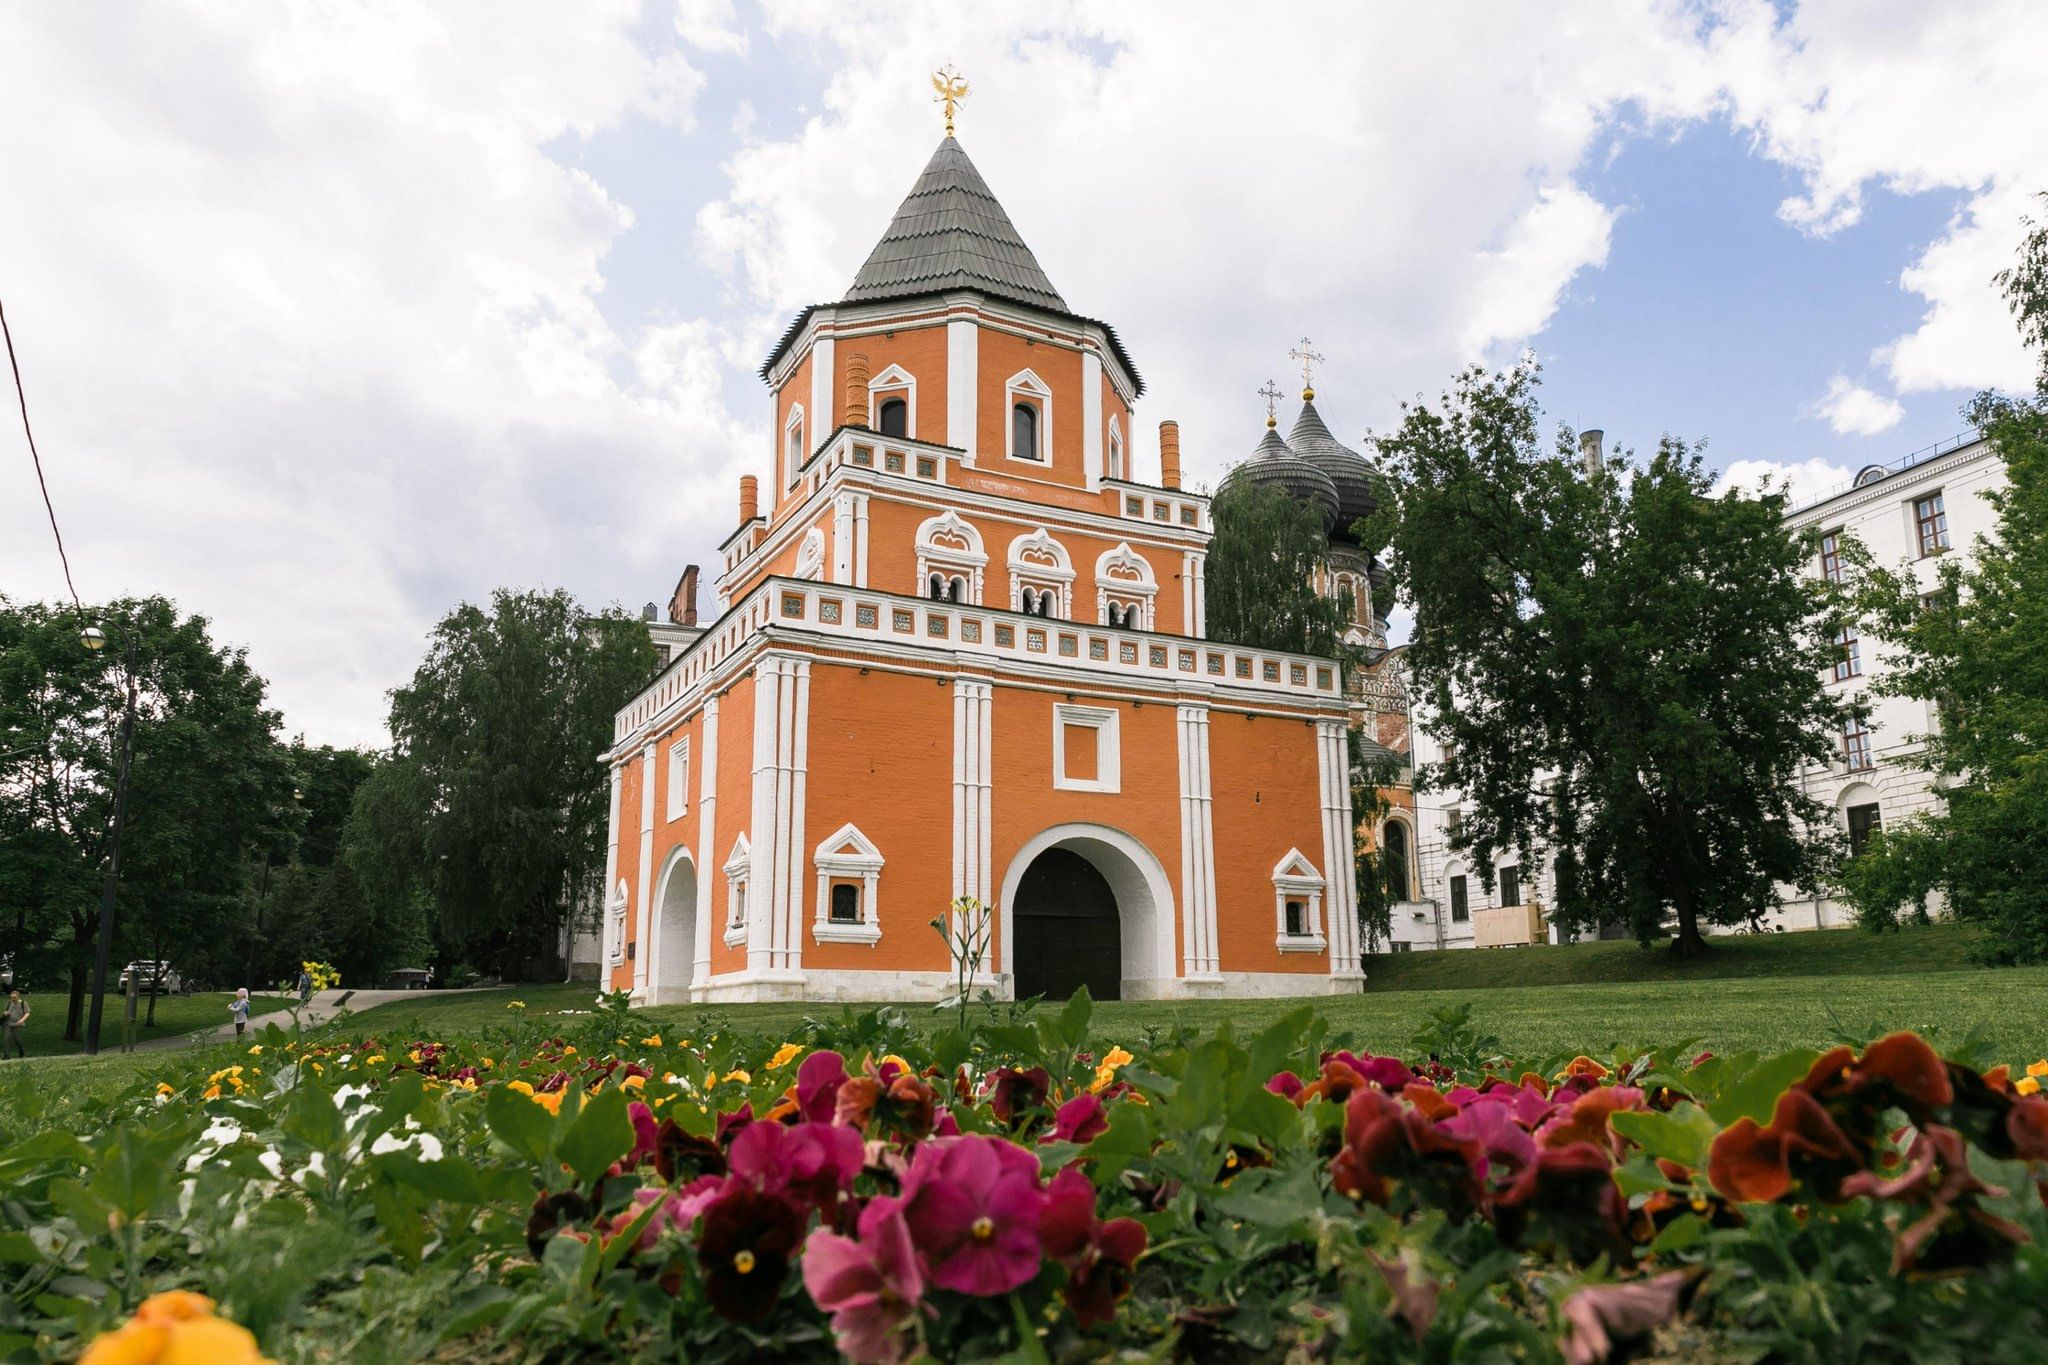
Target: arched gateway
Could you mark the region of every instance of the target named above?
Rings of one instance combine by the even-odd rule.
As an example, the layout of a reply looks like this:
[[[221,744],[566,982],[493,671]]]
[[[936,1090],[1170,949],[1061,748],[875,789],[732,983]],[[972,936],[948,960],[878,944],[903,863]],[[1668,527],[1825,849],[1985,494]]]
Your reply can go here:
[[[653,929],[654,971],[651,986],[652,1003],[660,1004],[688,1002],[694,970],[698,891],[695,864],[685,851],[679,850],[670,859],[660,878],[656,922]]]
[[[1000,970],[1010,974],[1013,997],[1063,999],[1085,984],[1094,999],[1152,998],[1169,992],[1174,975],[1171,885],[1160,863],[1141,842],[1111,827],[1080,823],[1052,827],[1026,843],[1011,861],[1003,883],[999,937]]]

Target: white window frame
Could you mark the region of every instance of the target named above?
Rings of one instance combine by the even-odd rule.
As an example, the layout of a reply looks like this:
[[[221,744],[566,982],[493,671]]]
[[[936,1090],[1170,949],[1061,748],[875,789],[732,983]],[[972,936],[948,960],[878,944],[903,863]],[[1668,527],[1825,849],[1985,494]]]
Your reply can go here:
[[[1056,618],[1072,620],[1072,587],[1075,575],[1068,550],[1042,526],[1011,541],[1007,560],[1010,582],[1010,610],[1023,612],[1023,590],[1026,586],[1053,591],[1056,597]]]
[[[726,926],[722,937],[726,945],[732,946],[745,941],[752,909],[748,902],[747,888],[750,876],[751,860],[750,842],[743,832],[736,840],[731,853],[722,870],[726,878],[727,892]]]
[[[884,396],[895,396],[900,392],[907,405],[905,439],[917,439],[917,424],[918,408],[915,377],[898,365],[892,364],[868,382],[869,410],[875,431],[880,434],[880,419],[879,402]]]
[[[1323,906],[1327,885],[1326,879],[1298,848],[1290,848],[1273,869],[1271,876],[1275,888],[1276,946],[1280,952],[1324,952],[1328,946],[1323,930]],[[1305,934],[1295,935],[1287,933],[1286,905],[1289,899],[1306,900]]]
[[[1113,596],[1136,606],[1136,621],[1127,627],[1149,631],[1155,629],[1157,582],[1149,561],[1132,549],[1126,541],[1099,555],[1095,568],[1095,578],[1097,589],[1096,620],[1108,624],[1108,607]],[[1113,576],[1116,569],[1135,569],[1139,576],[1131,578]]]
[[[878,910],[878,882],[885,860],[875,845],[850,821],[818,844],[813,857],[817,880],[816,908],[812,930],[815,941],[873,944],[881,937]],[[861,920],[851,924],[836,922],[830,918],[831,889],[835,880],[860,880],[861,884]]]
[[[1126,461],[1126,451],[1120,424],[1117,416],[1112,414],[1108,422],[1105,456],[1108,471],[1107,478],[1129,482],[1130,474]]]
[[[783,429],[783,444],[784,458],[788,466],[785,487],[792,488],[797,484],[808,450],[804,440],[805,416],[802,403],[793,403]]]
[[[1052,390],[1029,368],[1010,377],[1005,384],[1005,399],[1003,410],[1005,455],[1008,460],[1049,471],[1053,464],[1052,443]],[[1020,400],[1027,400],[1037,409],[1039,456],[1035,458],[1019,455],[1015,448],[1014,408]]]
[[[916,537],[918,595],[926,594],[931,574],[965,577],[968,585],[967,604],[982,605],[985,567],[988,559],[980,532],[955,511],[949,510],[921,522]]]
[[[1054,703],[1052,734],[1053,785],[1056,790],[1115,794],[1120,792],[1120,713],[1118,709],[1063,703]],[[1098,749],[1096,775],[1093,779],[1068,776],[1065,763],[1066,731],[1075,727],[1095,730]]]
[[[669,745],[666,796],[666,820],[671,822],[684,818],[689,810],[688,786],[690,763],[690,744],[688,735],[676,737]]]

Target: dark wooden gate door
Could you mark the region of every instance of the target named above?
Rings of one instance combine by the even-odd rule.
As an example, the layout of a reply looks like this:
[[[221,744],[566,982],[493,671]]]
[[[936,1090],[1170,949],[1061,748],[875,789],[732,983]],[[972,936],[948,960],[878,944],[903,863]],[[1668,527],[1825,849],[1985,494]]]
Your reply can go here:
[[[1121,935],[1115,896],[1105,879],[1086,859],[1070,850],[1055,848],[1038,855],[1020,880],[1013,908],[1015,998],[1022,999],[1041,994],[1050,1000],[1064,1000],[1084,984],[1095,1001],[1121,998]]]

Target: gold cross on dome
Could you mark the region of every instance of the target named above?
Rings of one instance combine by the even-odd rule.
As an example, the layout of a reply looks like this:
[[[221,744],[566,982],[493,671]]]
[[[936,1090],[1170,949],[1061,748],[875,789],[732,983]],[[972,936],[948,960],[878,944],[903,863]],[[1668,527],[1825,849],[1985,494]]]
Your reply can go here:
[[[1290,357],[1300,362],[1304,388],[1303,397],[1305,401],[1312,400],[1314,396],[1313,381],[1313,369],[1315,365],[1324,362],[1326,357],[1312,349],[1312,344],[1309,338],[1303,337],[1297,346],[1288,352]]]
[[[1276,405],[1283,396],[1283,392],[1272,379],[1268,379],[1256,392],[1266,400],[1269,429],[1277,426]]]
[[[931,82],[936,93],[935,102],[943,103],[946,133],[950,138],[954,133],[954,120],[957,105],[965,99],[969,92],[969,84],[949,63],[931,76]]]

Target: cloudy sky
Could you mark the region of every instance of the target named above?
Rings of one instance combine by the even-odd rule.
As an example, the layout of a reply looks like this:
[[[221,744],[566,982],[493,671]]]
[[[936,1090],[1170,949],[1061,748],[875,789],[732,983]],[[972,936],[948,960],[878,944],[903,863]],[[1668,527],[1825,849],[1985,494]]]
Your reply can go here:
[[[942,3],[937,0],[586,0],[578,5],[324,0],[74,5],[52,1],[0,7],[0,285],[81,595],[166,592],[252,654],[293,732],[331,743],[382,743],[385,691],[409,676],[433,620],[498,584],[565,586],[591,604],[663,601],[685,561],[707,561],[735,520],[735,478],[769,459],[768,398],[752,371],[797,307],[840,294],[941,135],[926,74],[950,60],[974,83],[960,136],[1070,305],[1116,323],[1149,383],[1136,453],[1146,469],[1160,418],[1180,419],[1192,478],[1211,481],[1261,434],[1260,386],[1304,334],[1326,355],[1318,406],[1347,439],[1384,427],[1464,364],[1538,351],[1552,417],[1646,448],[1664,431],[1708,440],[1715,463],[1744,481],[1778,470],[1812,492],[1956,432],[1970,391],[2026,385],[2031,372],[1989,277],[2011,258],[2032,193],[2048,188],[2048,5],[1849,0],[1812,4],[1534,4]],[[0,434],[0,593],[48,599],[64,592],[25,446]]]

